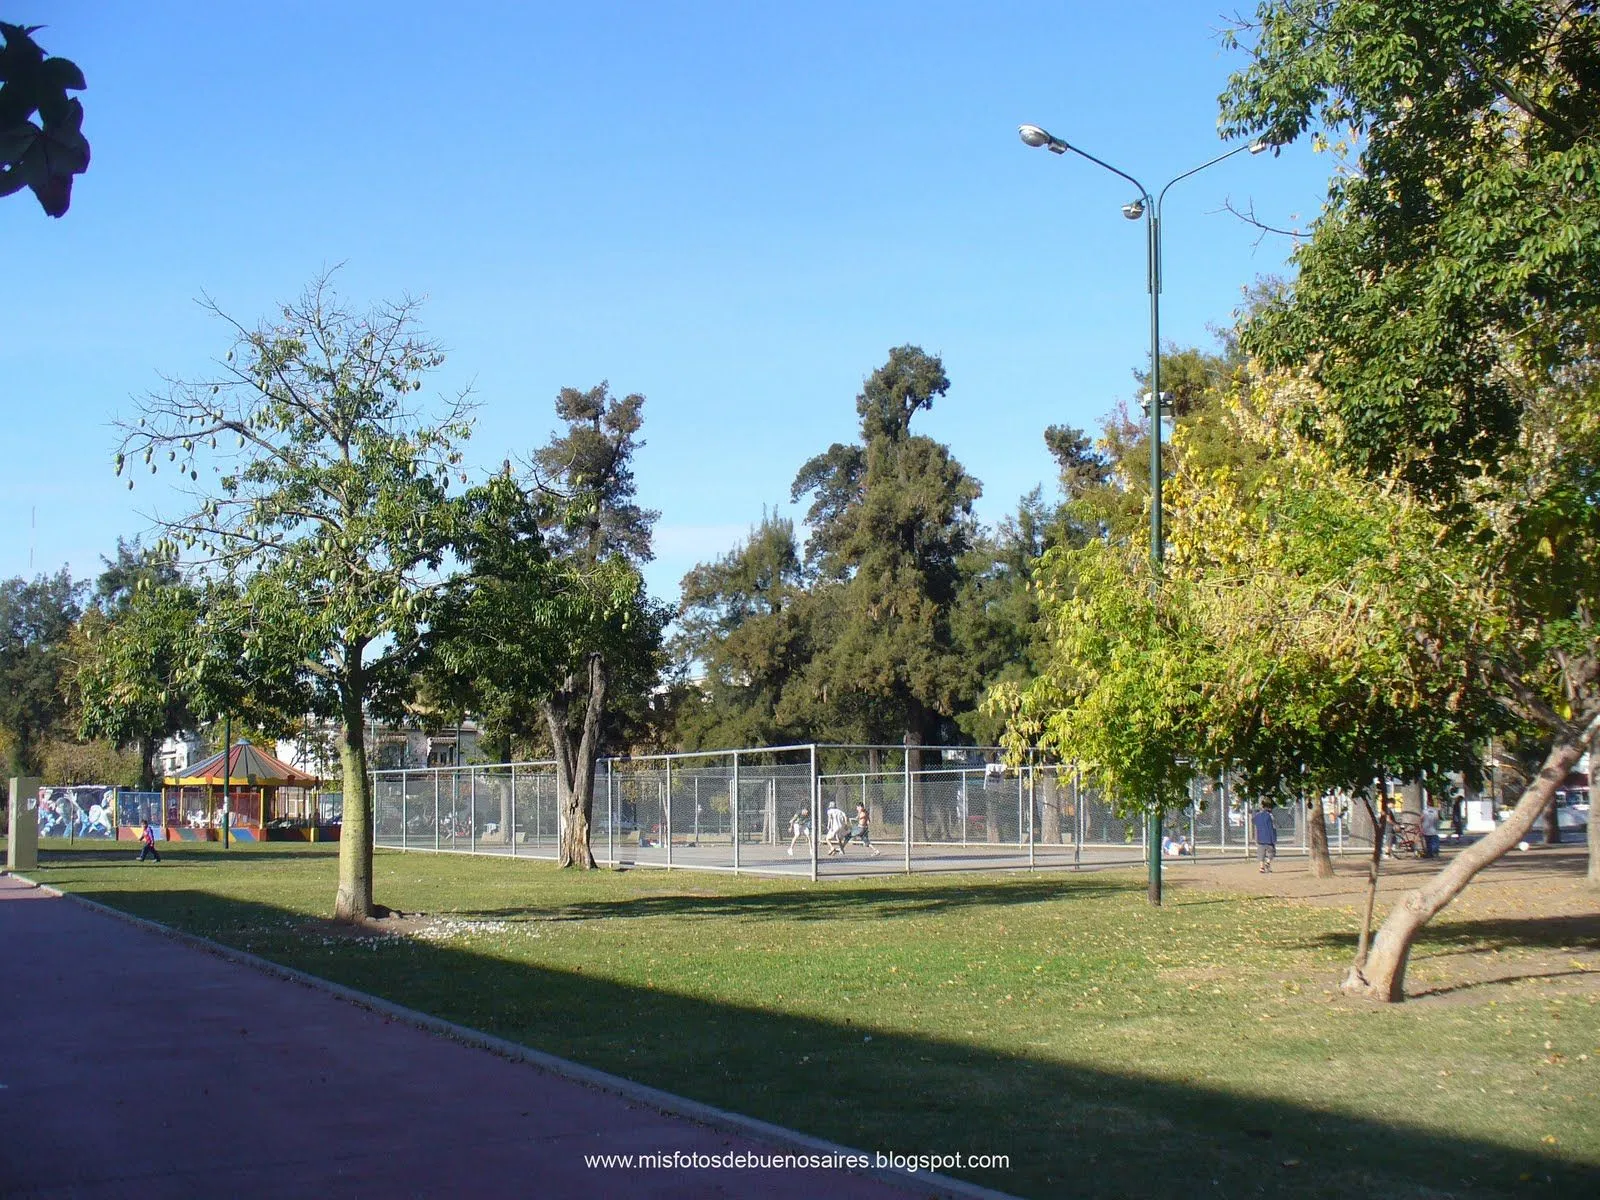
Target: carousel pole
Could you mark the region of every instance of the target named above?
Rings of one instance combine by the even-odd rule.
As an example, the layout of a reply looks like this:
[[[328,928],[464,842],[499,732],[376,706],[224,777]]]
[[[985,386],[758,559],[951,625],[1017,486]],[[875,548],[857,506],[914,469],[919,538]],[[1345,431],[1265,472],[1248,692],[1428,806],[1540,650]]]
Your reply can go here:
[[[222,822],[223,844],[225,849],[230,848],[230,780],[231,740],[231,713],[225,717],[225,735],[223,756],[222,811]]]

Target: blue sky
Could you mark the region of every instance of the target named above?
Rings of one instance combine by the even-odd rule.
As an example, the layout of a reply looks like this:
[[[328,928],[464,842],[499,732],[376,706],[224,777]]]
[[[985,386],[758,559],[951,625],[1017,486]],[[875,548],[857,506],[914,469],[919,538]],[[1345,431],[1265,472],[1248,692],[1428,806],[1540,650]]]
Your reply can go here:
[[[112,419],[166,375],[198,375],[228,344],[227,331],[193,302],[203,292],[249,325],[327,265],[344,262],[339,290],[358,304],[406,293],[426,298],[423,322],[450,352],[430,391],[472,385],[481,411],[468,459],[481,466],[528,453],[550,435],[556,391],[600,382],[648,396],[637,473],[640,503],[661,511],[651,589],[668,600],[691,565],[729,550],[768,506],[788,512],[788,484],[805,458],[855,434],[854,395],[891,346],[911,342],[942,356],[953,388],[919,423],[985,484],[980,514],[992,522],[1052,473],[1040,434],[1050,422],[1091,427],[1132,385],[1149,343],[1142,226],[1119,216],[1131,188],[1087,162],[1023,147],[1015,126],[1035,121],[1156,187],[1218,151],[1215,98],[1242,57],[1222,50],[1213,4],[699,4],[133,3],[122,0],[6,0],[6,20],[47,25],[38,40],[82,66],[93,162],[63,220],[48,220],[26,194],[0,200],[0,238],[7,260],[0,343],[0,401],[7,435],[0,484],[0,577],[67,567],[91,576],[118,537],[147,532],[149,511],[176,511],[158,484],[129,494],[111,474]],[[1206,342],[1256,276],[1282,272],[1289,247],[1220,210],[1227,197],[1279,222],[1307,221],[1321,202],[1330,163],[1300,144],[1275,157],[1242,155],[1174,188],[1167,203],[1163,332],[1178,342]]]

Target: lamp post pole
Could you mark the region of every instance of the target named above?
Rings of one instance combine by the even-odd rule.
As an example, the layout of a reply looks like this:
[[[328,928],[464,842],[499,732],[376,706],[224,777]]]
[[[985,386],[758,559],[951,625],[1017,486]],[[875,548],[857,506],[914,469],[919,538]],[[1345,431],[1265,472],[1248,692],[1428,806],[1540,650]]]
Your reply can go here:
[[[1161,209],[1167,191],[1179,181],[1246,150],[1255,155],[1267,147],[1260,142],[1237,146],[1171,179],[1153,199],[1149,190],[1133,176],[1073,145],[1064,142],[1036,125],[1021,125],[1018,133],[1024,143],[1060,155],[1070,151],[1125,179],[1139,189],[1139,197],[1122,208],[1123,215],[1133,221],[1145,217],[1147,237],[1147,286],[1150,298],[1150,362],[1148,403],[1151,489],[1150,554],[1153,588],[1158,586],[1163,564],[1161,418],[1162,398],[1160,373]],[[1162,812],[1158,805],[1152,804],[1146,827],[1149,903],[1158,906],[1162,903],[1161,840]]]

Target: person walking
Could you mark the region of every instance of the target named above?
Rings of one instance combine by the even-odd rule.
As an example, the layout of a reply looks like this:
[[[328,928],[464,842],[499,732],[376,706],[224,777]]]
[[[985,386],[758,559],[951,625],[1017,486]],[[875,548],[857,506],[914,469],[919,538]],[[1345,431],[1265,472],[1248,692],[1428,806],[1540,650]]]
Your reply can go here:
[[[1253,830],[1257,842],[1260,862],[1259,873],[1270,873],[1276,853],[1277,835],[1271,812],[1272,801],[1263,801],[1262,807],[1251,817]]]
[[[1424,846],[1424,856],[1431,859],[1440,856],[1440,824],[1438,810],[1434,801],[1430,798],[1423,808],[1420,825]]]
[[[147,819],[143,825],[141,836],[142,847],[137,861],[143,862],[149,856],[159,863],[161,858],[155,847],[156,838],[151,824]]]
[[[856,827],[854,835],[857,840],[870,851],[873,857],[880,857],[880,851],[871,843],[869,826],[870,820],[868,809],[864,802],[858,802],[856,808]]]
[[[830,801],[826,813],[825,839],[830,845],[829,855],[843,856],[845,844],[849,838],[846,815],[835,799]]]
[[[796,846],[802,838],[809,840],[811,829],[811,823],[809,809],[804,807],[795,813],[791,821],[792,838],[787,854],[792,857]]]

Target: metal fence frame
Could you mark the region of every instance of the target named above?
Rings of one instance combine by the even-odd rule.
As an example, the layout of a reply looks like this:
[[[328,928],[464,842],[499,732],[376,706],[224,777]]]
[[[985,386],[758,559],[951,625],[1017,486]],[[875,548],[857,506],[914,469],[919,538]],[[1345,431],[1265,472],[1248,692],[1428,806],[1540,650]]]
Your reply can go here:
[[[1146,821],[1124,818],[1071,767],[1049,764],[1002,765],[998,748],[960,748],[961,760],[913,767],[913,760],[946,748],[814,744],[603,758],[597,762],[591,818],[590,853],[601,864],[825,878],[865,872],[861,854],[847,854],[853,836],[837,849],[825,838],[824,803],[849,808],[865,805],[871,826],[871,872],[1067,868],[1136,864],[1146,861]],[[553,861],[559,857],[560,825],[553,760],[373,771],[374,846],[397,850],[500,855]],[[1188,807],[1165,815],[1162,840],[1182,838],[1194,858],[1253,854],[1252,802],[1237,795],[1228,779],[1195,778]],[[1279,853],[1307,853],[1305,802],[1277,806]],[[1348,831],[1342,814],[1328,823],[1330,851],[1343,852]]]

